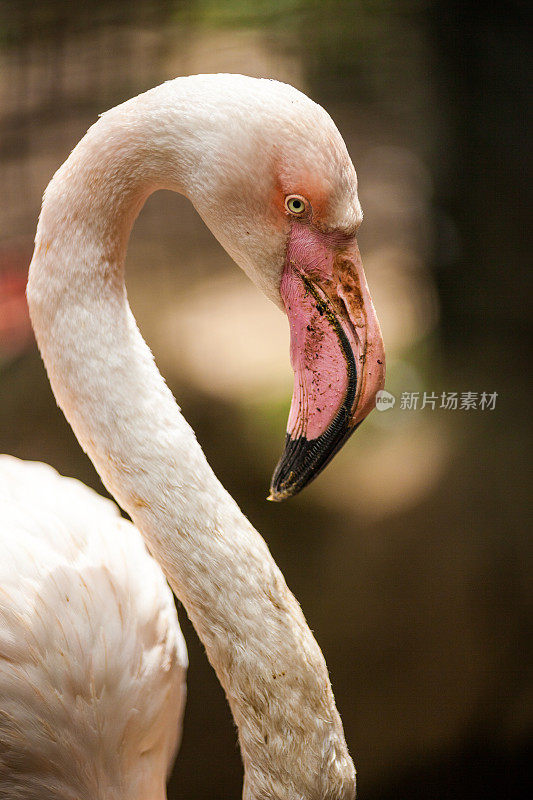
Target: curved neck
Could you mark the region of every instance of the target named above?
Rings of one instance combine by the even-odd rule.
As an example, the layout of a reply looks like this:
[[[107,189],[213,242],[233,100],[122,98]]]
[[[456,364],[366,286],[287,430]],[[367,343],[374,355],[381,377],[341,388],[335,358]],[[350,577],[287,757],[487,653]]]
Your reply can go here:
[[[110,492],[133,519],[190,617],[225,690],[237,725],[246,773],[244,797],[291,797],[295,787],[310,786],[309,798],[331,796],[318,793],[321,786],[339,785],[339,797],[346,797],[346,775],[353,773],[323,656],[266,545],[213,474],[194,435],[156,367],[129,308],[123,280],[123,265],[129,231],[146,197],[158,187],[183,188],[182,164],[187,164],[187,134],[180,135],[180,113],[164,111],[156,89],[106,114],[95,124],[54,177],[45,194],[28,285],[28,300],[36,336],[57,401]],[[169,150],[167,132],[171,124],[173,148]]]

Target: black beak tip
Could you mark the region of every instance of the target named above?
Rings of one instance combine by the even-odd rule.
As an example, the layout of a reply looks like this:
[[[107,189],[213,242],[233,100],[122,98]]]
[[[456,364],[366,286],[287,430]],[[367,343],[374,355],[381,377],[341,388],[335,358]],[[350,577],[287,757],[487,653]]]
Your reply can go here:
[[[275,469],[270,486],[270,494],[267,500],[275,502],[281,502],[296,495],[317,477],[358,426],[348,427],[346,419],[343,425],[335,427],[333,435],[331,429],[317,438],[308,440],[305,436],[293,439],[287,434],[284,452]]]
[[[276,467],[271,482],[269,500],[276,502],[281,502],[293,496],[303,489],[312,479],[315,471],[313,461],[316,459],[310,459],[310,451],[314,450],[313,446],[316,442],[307,440],[304,436],[293,439],[287,435],[283,454]]]
[[[272,488],[271,487],[269,495],[266,497],[267,501],[279,503],[291,496],[292,495],[281,492],[281,493]]]
[[[304,487],[304,485],[298,486],[294,483],[290,484],[290,477],[283,485],[275,484],[273,476],[270,488],[270,493],[266,500],[278,503],[282,502],[300,492]]]

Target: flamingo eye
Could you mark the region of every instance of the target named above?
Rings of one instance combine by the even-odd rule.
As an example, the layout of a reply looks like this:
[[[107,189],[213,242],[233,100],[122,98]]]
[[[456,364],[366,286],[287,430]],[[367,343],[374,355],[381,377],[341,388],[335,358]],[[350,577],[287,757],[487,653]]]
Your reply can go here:
[[[297,195],[290,195],[285,198],[285,206],[288,211],[292,214],[300,216],[307,210],[308,205],[308,201],[301,196]]]

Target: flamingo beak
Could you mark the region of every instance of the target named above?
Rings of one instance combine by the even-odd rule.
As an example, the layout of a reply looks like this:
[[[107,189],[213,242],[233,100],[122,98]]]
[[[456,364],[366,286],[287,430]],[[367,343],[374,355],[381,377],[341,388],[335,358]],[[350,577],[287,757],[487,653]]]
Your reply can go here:
[[[272,477],[269,500],[281,501],[298,493],[317,476],[374,407],[376,394],[384,386],[385,368],[384,346],[378,321],[369,292],[355,238],[334,234],[323,234],[301,223],[295,223],[291,231],[280,291],[289,321],[291,338],[290,355],[295,378],[293,396],[288,422],[285,449]]]

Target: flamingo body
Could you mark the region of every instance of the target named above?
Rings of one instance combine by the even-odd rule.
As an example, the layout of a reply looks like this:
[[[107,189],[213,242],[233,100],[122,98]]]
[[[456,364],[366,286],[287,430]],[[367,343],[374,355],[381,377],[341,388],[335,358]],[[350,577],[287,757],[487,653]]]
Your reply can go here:
[[[6,800],[49,800],[116,800],[127,797],[135,800],[164,799],[166,779],[178,745],[185,695],[186,651],[171,592],[159,567],[148,553],[137,529],[119,515],[117,507],[76,480],[61,477],[48,465],[0,457],[0,684],[0,796]]]

